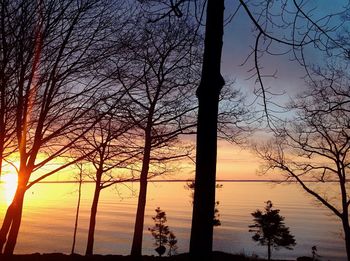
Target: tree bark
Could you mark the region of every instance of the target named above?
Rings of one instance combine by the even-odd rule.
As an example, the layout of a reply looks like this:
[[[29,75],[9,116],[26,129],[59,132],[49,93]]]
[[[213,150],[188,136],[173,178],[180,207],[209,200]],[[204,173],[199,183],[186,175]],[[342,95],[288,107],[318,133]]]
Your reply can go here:
[[[339,181],[341,195],[342,209],[342,214],[340,218],[341,218],[344,234],[345,240],[345,244],[347,256],[347,260],[350,261],[350,233],[349,218],[348,199],[346,174],[345,171],[346,167],[345,165],[339,163],[343,161],[342,160],[341,158],[337,158],[337,165]]]
[[[341,183],[342,203],[342,207],[343,211],[341,219],[342,221],[343,228],[345,239],[345,244],[347,255],[347,260],[350,261],[350,233],[349,218],[349,214],[347,201],[348,197],[346,191],[346,183],[344,178]]]
[[[196,258],[210,257],[212,252],[213,236],[213,221],[215,202],[216,167],[217,147],[217,126],[219,97],[224,81],[220,71],[223,33],[224,0],[215,1],[213,0],[208,0],[207,7],[207,13],[204,54],[203,59],[201,82],[197,90],[197,95],[199,103],[197,133],[195,186],[190,244],[190,255]]]
[[[18,185],[14,198],[10,206],[8,207],[2,227],[0,231],[0,246],[1,254],[5,243],[5,247],[3,253],[6,255],[12,255],[15,247],[21,222],[23,205],[24,197],[26,191],[25,186]]]
[[[345,236],[345,244],[347,255],[347,260],[350,261],[350,232],[349,221],[348,214],[345,215],[347,216],[343,215],[342,222],[344,232]]]
[[[3,247],[6,241],[8,232],[9,232],[11,225],[13,216],[14,208],[14,204],[12,203],[7,209],[5,217],[3,221],[2,226],[0,232],[0,253],[3,253]]]
[[[135,222],[133,239],[131,251],[131,256],[141,256],[142,252],[143,229],[144,227],[144,217],[146,202],[147,191],[148,179],[148,174],[150,161],[151,147],[151,128],[147,127],[146,131],[145,140],[144,152],[143,156],[142,167],[140,177],[140,189],[139,193],[137,210]]]
[[[91,255],[93,254],[94,236],[96,221],[96,217],[98,205],[99,198],[101,189],[100,184],[100,179],[98,179],[95,184],[95,190],[92,204],[90,216],[89,230],[88,235],[87,246],[85,255]]]

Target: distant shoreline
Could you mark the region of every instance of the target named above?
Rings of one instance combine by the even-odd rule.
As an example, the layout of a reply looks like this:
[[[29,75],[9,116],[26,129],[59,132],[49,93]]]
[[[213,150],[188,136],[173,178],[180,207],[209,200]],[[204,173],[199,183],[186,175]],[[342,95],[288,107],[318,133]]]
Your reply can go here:
[[[219,179],[215,181],[217,182],[230,183],[280,183],[280,184],[284,183],[288,184],[289,183],[298,183],[295,181],[275,180],[271,180],[265,179],[267,180],[251,179]],[[150,180],[147,182],[156,183],[176,183],[178,182],[181,183],[194,181],[190,179],[181,179],[175,180],[169,179],[167,180]],[[60,181],[41,181],[37,183],[44,184],[60,184],[58,183],[65,184],[70,183],[74,184],[75,183],[79,183],[79,181],[75,180],[64,180]],[[127,180],[129,181],[115,181],[116,185],[118,183],[128,183],[139,182],[139,180],[135,180],[133,181]],[[95,183],[95,181],[89,180],[85,180],[81,182],[84,183]],[[330,183],[339,182],[335,180],[330,180],[332,181],[326,181],[322,183]],[[314,181],[310,180],[309,181],[305,181],[303,182],[308,182],[317,183],[321,181]],[[0,184],[5,183],[4,181],[0,180]],[[109,181],[101,181],[104,182],[111,182]]]

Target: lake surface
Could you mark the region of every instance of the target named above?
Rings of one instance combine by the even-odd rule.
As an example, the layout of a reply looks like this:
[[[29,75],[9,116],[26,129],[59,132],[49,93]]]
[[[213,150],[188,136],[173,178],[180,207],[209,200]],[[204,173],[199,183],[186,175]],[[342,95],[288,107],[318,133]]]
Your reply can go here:
[[[261,257],[267,257],[267,246],[260,246],[251,239],[252,233],[248,233],[248,227],[252,222],[251,213],[257,209],[263,210],[266,200],[271,200],[275,208],[280,209],[280,214],[285,217],[285,223],[295,237],[297,244],[293,250],[280,249],[272,252],[272,258],[292,259],[302,255],[311,255],[311,247],[316,245],[322,260],[345,260],[346,254],[339,220],[332,216],[328,210],[318,204],[295,184],[278,184],[263,182],[219,182],[224,186],[217,190],[217,199],[219,203],[221,226],[214,228],[214,250],[218,250],[233,253],[255,254]],[[48,183],[34,185],[27,193],[26,197],[22,224],[15,253],[52,252],[70,253],[72,245],[72,240],[78,192],[78,184],[72,183]],[[117,254],[128,255],[131,247],[132,235],[136,209],[138,184],[128,183],[108,188],[102,191],[97,218],[95,237],[94,254]],[[149,182],[149,189],[145,220],[143,254],[150,255],[155,254],[152,236],[147,229],[153,225],[152,217],[155,213],[154,208],[159,207],[166,212],[168,220],[167,224],[177,237],[179,253],[188,251],[189,243],[192,207],[191,202],[191,191],[185,188],[186,182]],[[94,185],[90,183],[84,183],[82,187],[82,197],[76,247],[76,253],[85,253],[90,208]],[[0,182],[0,222],[2,222],[12,191]]]

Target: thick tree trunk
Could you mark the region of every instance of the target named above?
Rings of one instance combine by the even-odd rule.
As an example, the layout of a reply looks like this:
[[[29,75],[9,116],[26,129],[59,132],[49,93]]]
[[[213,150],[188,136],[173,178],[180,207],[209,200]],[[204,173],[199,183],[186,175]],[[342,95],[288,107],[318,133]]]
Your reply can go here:
[[[350,261],[350,229],[348,221],[344,222],[343,220],[343,226],[345,237],[345,243],[347,255],[347,260]]]
[[[3,253],[3,247],[6,242],[7,238],[7,235],[10,229],[12,222],[14,210],[15,209],[13,202],[7,209],[5,217],[3,221],[2,226],[0,232],[0,253]]]
[[[217,125],[219,96],[224,83],[223,79],[220,72],[223,30],[224,0],[208,0],[207,7],[207,15],[204,53],[201,82],[197,92],[199,102],[197,134],[196,159],[196,169],[194,198],[190,245],[190,253],[192,257],[206,258],[210,257],[212,251],[213,237],[213,221],[215,202],[216,167],[217,147]]]
[[[88,255],[93,255],[94,235],[96,223],[96,217],[98,205],[99,198],[101,189],[100,186],[100,181],[99,179],[96,183],[94,195],[92,204],[90,216],[90,220],[88,236],[86,252],[85,254]]]
[[[145,144],[143,157],[142,166],[140,177],[140,188],[139,193],[137,210],[135,222],[133,239],[131,251],[131,256],[141,256],[142,252],[143,229],[144,227],[144,218],[146,202],[147,191],[148,179],[148,174],[150,161],[151,145],[151,134],[150,128],[146,128],[150,131],[146,131],[145,140]]]
[[[25,186],[18,186],[13,200],[11,204],[8,208],[0,232],[0,245],[1,253],[5,243],[5,247],[3,253],[6,255],[12,255],[16,244],[19,230],[21,222],[23,205],[24,197],[26,191]]]
[[[346,167],[343,165],[338,164],[340,165],[337,165],[338,169],[339,182],[341,194],[342,210],[342,214],[341,218],[345,239],[345,244],[347,255],[347,260],[350,261],[350,231],[349,220],[348,197],[346,177],[345,171]],[[339,158],[339,162],[341,162],[340,160]]]

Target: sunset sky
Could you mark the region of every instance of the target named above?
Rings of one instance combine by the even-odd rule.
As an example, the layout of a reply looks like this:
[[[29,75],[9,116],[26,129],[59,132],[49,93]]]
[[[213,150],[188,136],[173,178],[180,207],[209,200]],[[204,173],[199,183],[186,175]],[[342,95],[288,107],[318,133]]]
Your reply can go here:
[[[240,9],[232,20],[226,24],[224,35],[222,62],[222,73],[227,82],[233,82],[230,88],[239,89],[243,94],[247,96],[247,104],[255,98],[253,91],[260,87],[255,81],[255,77],[249,78],[253,75],[249,71],[252,67],[253,63],[252,59],[248,60],[246,64],[242,65],[251,52],[255,42],[255,33],[252,29],[252,25],[248,17],[242,7]],[[264,78],[265,87],[276,93],[284,93],[284,95],[278,95],[273,97],[273,101],[280,104],[284,104],[306,87],[305,81],[301,78],[306,74],[303,68],[295,62],[290,62],[291,54],[276,56],[266,54],[260,61],[261,71],[266,74],[272,74],[276,72],[275,78]],[[262,179],[279,178],[275,176],[266,176],[256,175],[261,162],[250,149],[249,142],[240,146],[221,140],[218,143],[218,148],[217,179]],[[317,10],[314,12],[315,16],[321,16],[330,12],[335,12],[343,7],[346,1],[335,1],[331,8],[327,0],[317,1],[309,1],[310,8],[317,5]],[[194,164],[185,164],[183,170],[170,176],[165,177],[171,179],[186,179],[194,177]],[[47,179],[56,181],[60,180],[71,179],[72,174],[71,170],[65,170]],[[226,18],[230,18],[233,13],[236,9],[235,3],[227,1],[225,10]],[[318,64],[320,59],[313,51],[306,51],[308,62]],[[256,141],[265,141],[266,139],[259,134],[253,134],[252,138]],[[262,100],[258,99],[256,103],[251,107],[261,111]],[[4,170],[5,174],[10,173],[14,170],[8,166]],[[276,51],[283,51],[283,46],[276,46]],[[46,170],[51,168],[47,165]]]
[[[224,33],[224,37],[222,61],[222,73],[226,80],[234,81],[233,88],[239,88],[247,97],[248,102],[256,97],[253,94],[254,89],[259,88],[259,84],[255,82],[256,77],[248,79],[253,74],[248,70],[252,68],[253,60],[251,59],[244,65],[242,65],[252,50],[255,43],[255,37],[256,33],[252,29],[252,24],[244,10],[241,7],[231,22],[227,23]],[[265,54],[260,63],[262,74],[270,75],[276,72],[275,78],[269,77],[264,79],[265,87],[278,94],[284,94],[274,96],[273,101],[282,105],[289,101],[297,94],[304,90],[308,86],[305,82],[305,69],[295,61],[291,61],[292,53],[277,56]],[[241,147],[220,141],[218,147],[217,179],[279,179],[278,175],[264,176],[257,175],[257,171],[261,162],[248,146]],[[328,0],[322,0],[318,1],[308,1],[307,4],[310,9],[315,8],[313,11],[313,18],[319,18],[327,14],[336,13],[343,9],[348,2],[344,0],[332,1],[332,6]],[[324,62],[323,56],[316,52],[313,46],[305,51],[307,63],[319,66]],[[236,9],[235,3],[227,1],[225,11],[226,17],[230,17]],[[254,135],[254,140],[262,142],[266,140],[263,136],[258,135]],[[276,45],[275,52],[282,52],[287,49],[280,45]],[[254,106],[261,110],[262,102],[260,98]]]
[[[231,22],[227,23],[225,28],[222,61],[222,73],[227,82],[234,81],[232,87],[238,89],[247,96],[247,103],[254,99],[253,90],[260,87],[255,81],[255,77],[247,79],[253,75],[250,71],[252,64],[252,60],[248,60],[246,64],[241,66],[250,53],[254,44],[255,34],[252,30],[252,25],[244,10],[241,8]],[[283,104],[305,88],[305,83],[302,78],[305,74],[303,68],[296,63],[290,61],[290,54],[286,55],[278,56],[265,55],[261,61],[262,72],[266,74],[272,74],[276,72],[276,78],[265,78],[264,83],[266,88],[270,88],[274,93],[286,93],[281,96],[274,96],[272,101]],[[261,162],[249,148],[249,143],[242,146],[223,141],[218,141],[218,148],[217,179],[262,179],[279,178],[257,175],[257,171]],[[317,1],[318,10],[315,13],[319,15],[342,8],[345,1],[336,1],[331,10],[326,0]],[[194,173],[194,166],[188,165],[181,172],[168,178],[175,179],[185,179],[193,177]],[[54,175],[46,180],[55,180],[70,179],[71,175],[71,170],[66,170]],[[227,1],[226,12],[226,18],[230,17],[236,8],[235,3]],[[311,63],[317,62],[317,56],[312,52],[307,52],[308,56],[308,61]],[[260,111],[262,101],[258,100],[253,106]],[[265,141],[263,137],[255,134],[254,139],[258,141]],[[314,1],[310,1],[310,6],[315,5]],[[275,47],[279,51],[281,46]],[[6,170],[10,172],[13,170]]]

